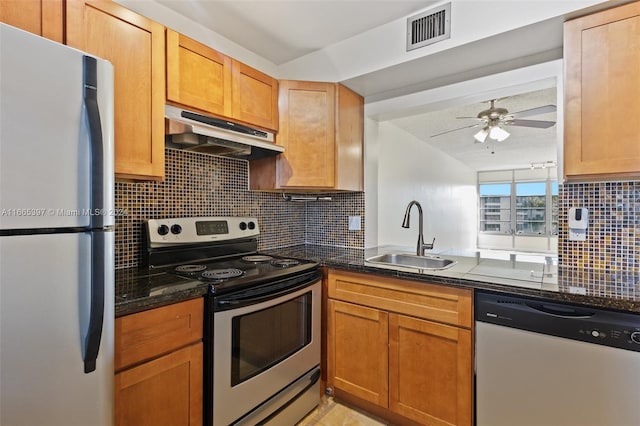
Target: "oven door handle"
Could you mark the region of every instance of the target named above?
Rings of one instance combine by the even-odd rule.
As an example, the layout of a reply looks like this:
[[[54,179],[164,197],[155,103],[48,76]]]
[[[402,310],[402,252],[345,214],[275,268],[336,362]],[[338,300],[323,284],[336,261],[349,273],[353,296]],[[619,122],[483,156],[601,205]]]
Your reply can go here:
[[[287,279],[282,283],[280,288],[275,284],[265,287],[264,291],[258,292],[251,292],[250,294],[242,293],[215,297],[215,311],[219,311],[237,308],[239,307],[252,305],[266,301],[270,301],[309,286],[317,282],[320,277],[319,273],[315,272],[308,277],[304,277],[304,281],[294,282],[287,286]]]

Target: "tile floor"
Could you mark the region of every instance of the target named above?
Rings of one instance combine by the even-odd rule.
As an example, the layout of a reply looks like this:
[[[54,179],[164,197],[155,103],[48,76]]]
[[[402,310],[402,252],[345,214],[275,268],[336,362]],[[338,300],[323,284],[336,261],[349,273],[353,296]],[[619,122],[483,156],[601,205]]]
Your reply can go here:
[[[373,418],[361,412],[334,401],[332,397],[323,397],[320,405],[306,417],[296,426],[384,426],[388,424],[378,419]]]

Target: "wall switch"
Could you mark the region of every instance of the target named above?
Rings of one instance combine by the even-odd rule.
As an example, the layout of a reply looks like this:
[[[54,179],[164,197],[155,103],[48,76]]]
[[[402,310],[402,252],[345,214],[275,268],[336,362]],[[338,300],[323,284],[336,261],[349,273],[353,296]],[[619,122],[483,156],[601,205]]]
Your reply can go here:
[[[351,231],[360,231],[361,229],[361,216],[349,216],[348,219],[348,230]]]

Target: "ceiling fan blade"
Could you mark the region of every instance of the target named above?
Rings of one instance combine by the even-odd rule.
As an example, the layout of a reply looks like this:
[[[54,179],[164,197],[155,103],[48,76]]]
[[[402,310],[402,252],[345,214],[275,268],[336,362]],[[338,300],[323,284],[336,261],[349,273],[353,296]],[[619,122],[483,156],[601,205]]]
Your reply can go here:
[[[552,121],[532,120],[512,119],[514,120],[509,120],[504,122],[505,125],[517,126],[526,127],[540,128],[545,129],[551,127],[557,123]]]
[[[555,105],[548,105],[534,108],[508,114],[510,116],[516,118],[542,114],[556,112],[557,108]]]
[[[476,124],[475,124],[458,128],[450,130],[436,134],[430,136],[430,137],[434,137],[442,135],[456,131],[464,129],[471,128],[479,126],[484,125],[484,123],[478,123]]]
[[[456,119],[474,119],[479,120],[479,118],[475,116],[471,117],[473,116],[463,116],[461,117],[456,117]]]

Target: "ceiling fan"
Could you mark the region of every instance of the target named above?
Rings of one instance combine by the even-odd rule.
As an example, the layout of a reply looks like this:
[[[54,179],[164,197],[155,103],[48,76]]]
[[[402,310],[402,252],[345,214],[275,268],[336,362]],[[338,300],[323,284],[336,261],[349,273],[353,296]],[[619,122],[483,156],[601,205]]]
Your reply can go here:
[[[511,113],[507,109],[495,107],[496,100],[490,100],[490,108],[479,112],[476,117],[455,117],[458,119],[472,119],[479,120],[479,123],[450,130],[432,135],[434,137],[464,129],[482,126],[482,129],[474,135],[475,140],[480,143],[484,143],[488,138],[499,141],[507,139],[510,135],[502,126],[514,126],[538,128],[545,129],[554,125],[556,121],[549,121],[521,119],[521,117],[525,117],[547,113],[556,112],[556,105],[548,105]]]

